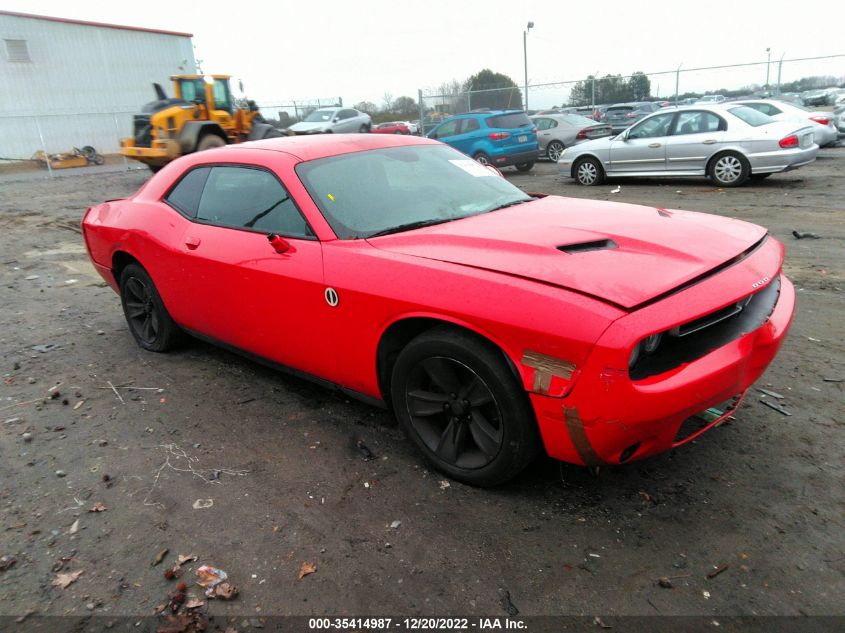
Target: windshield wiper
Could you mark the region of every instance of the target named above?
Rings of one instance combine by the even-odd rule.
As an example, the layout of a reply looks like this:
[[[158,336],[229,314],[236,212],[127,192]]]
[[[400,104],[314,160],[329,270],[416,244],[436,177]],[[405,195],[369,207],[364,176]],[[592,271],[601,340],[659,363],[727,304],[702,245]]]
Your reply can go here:
[[[487,213],[499,210],[520,204],[533,201],[535,198],[529,198],[527,199],[518,200],[505,203],[499,205],[486,210],[482,213]]]
[[[382,230],[368,235],[367,238],[376,237],[425,227],[449,222],[457,218],[441,218],[439,219],[431,219],[412,222],[403,224]]]

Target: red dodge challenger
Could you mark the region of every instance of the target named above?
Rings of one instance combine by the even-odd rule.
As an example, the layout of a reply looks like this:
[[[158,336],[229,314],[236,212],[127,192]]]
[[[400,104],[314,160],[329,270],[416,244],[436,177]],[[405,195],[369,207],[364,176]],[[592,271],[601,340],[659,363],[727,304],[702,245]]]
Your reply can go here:
[[[89,208],[82,222],[86,244],[95,268],[119,294],[130,331],[141,348],[162,353],[186,332],[392,409],[410,439],[434,466],[455,479],[477,485],[496,485],[514,476],[542,449],[558,460],[588,465],[625,463],[679,446],[726,419],[776,355],[791,322],[795,298],[793,286],[781,272],[784,248],[760,226],[708,214],[524,193],[494,171],[437,141],[398,135],[328,135],[267,140],[193,153],[166,166],[133,196]]]

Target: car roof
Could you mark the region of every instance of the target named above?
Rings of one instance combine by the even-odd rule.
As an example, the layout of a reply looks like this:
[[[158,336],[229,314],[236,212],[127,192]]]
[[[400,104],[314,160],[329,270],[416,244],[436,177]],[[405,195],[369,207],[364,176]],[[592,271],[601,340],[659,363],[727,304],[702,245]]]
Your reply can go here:
[[[206,150],[203,154],[209,151],[224,153],[244,149],[255,149],[288,153],[304,161],[312,160],[337,155],[369,150],[412,145],[439,145],[438,141],[420,137],[403,135],[365,134],[324,134],[281,137],[225,146],[217,150]]]

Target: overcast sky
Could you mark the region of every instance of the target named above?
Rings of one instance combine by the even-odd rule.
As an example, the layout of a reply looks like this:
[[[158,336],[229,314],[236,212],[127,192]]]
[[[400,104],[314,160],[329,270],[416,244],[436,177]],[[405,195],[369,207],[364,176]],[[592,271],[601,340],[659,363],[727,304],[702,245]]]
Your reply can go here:
[[[845,53],[845,39],[833,36],[835,19],[825,27],[827,10],[804,8],[793,0],[711,2],[680,0],[652,3],[610,0],[589,3],[578,0],[427,0],[420,2],[309,0],[202,3],[153,0],[104,2],[91,0],[0,0],[0,9],[193,33],[196,54],[205,72],[226,73],[242,79],[248,95],[264,103],[341,96],[348,105],[365,99],[380,105],[385,94],[417,96],[417,88],[430,89],[452,79],[463,79],[486,67],[508,75],[523,85],[523,30],[530,19],[535,25],[528,35],[529,84],[577,79],[592,74],[647,72],[705,66],[766,61],[766,47],[772,48],[771,83],[776,81],[778,59]],[[680,92],[766,83],[766,64],[754,68],[681,74]],[[845,75],[845,57],[833,60],[784,64],[783,82],[811,74]],[[561,103],[567,90],[547,88],[531,90],[529,106],[535,108]],[[652,76],[652,92],[667,96],[674,91],[674,76]]]

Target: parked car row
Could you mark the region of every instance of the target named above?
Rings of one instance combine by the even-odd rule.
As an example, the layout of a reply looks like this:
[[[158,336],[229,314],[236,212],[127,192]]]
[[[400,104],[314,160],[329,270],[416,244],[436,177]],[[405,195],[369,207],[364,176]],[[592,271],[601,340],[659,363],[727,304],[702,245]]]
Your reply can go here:
[[[717,186],[728,187],[738,186],[750,179],[759,180],[779,172],[791,170],[814,161],[819,148],[814,139],[816,123],[808,119],[776,119],[748,105],[729,102],[721,104],[700,104],[680,108],[664,109],[647,116],[617,136],[589,141],[566,149],[557,162],[561,174],[573,178],[580,184],[588,186],[599,184],[609,177],[672,176],[708,176]]]

